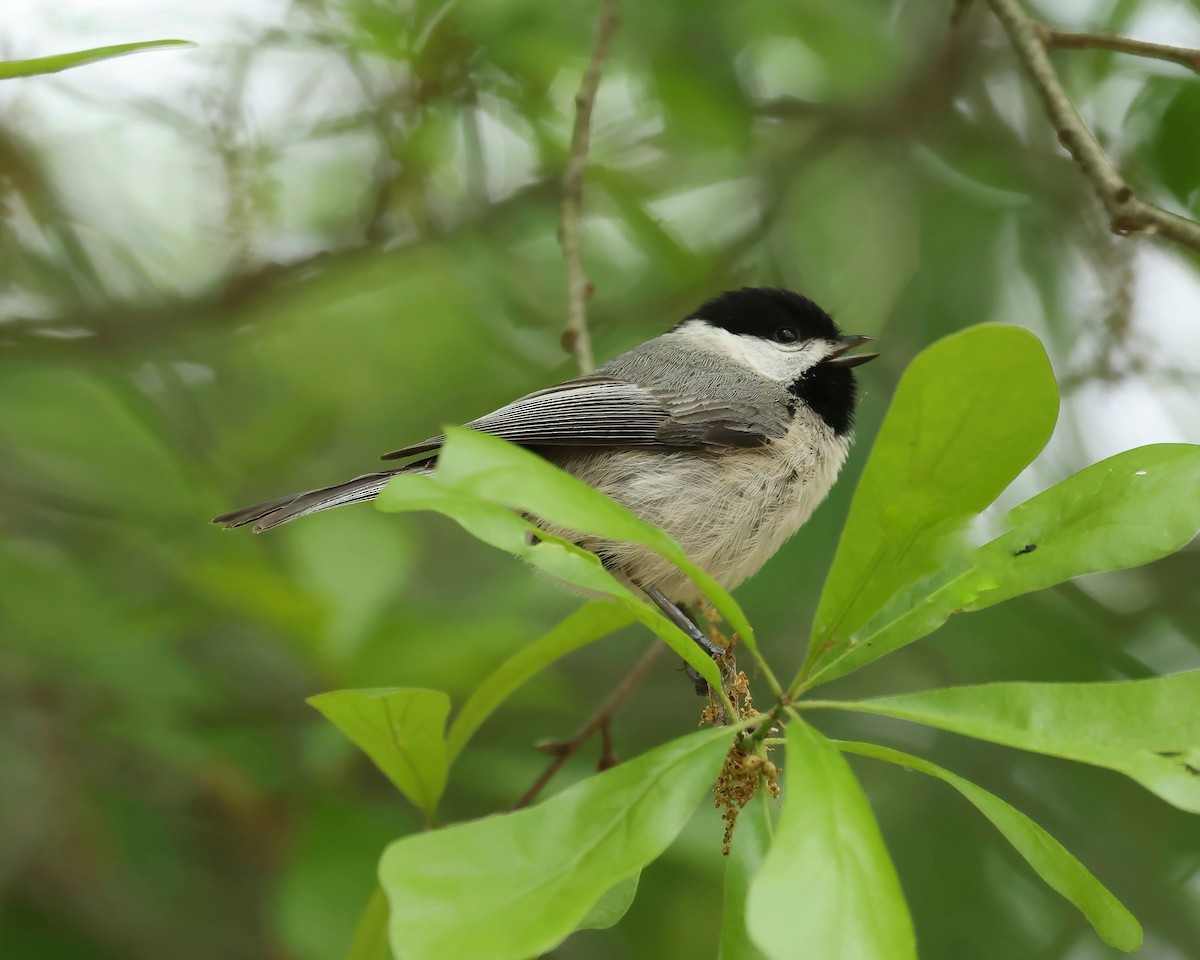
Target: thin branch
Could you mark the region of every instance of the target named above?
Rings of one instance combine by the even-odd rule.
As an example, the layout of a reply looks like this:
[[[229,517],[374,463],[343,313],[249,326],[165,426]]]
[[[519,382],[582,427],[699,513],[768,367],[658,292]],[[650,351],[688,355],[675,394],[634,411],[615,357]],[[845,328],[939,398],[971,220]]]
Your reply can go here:
[[[599,764],[601,771],[616,764],[616,756],[612,747],[610,727],[613,718],[633,695],[655,665],[668,650],[665,644],[656,641],[633,666],[595,710],[568,740],[540,744],[538,748],[553,755],[554,759],[537,779],[513,805],[511,809],[519,809],[530,805],[553,778],[598,730],[602,733],[603,749]]]
[[[163,298],[150,303],[113,301],[89,312],[73,304],[61,315],[46,317],[0,316],[0,349],[19,349],[25,355],[73,356],[102,349],[111,351],[155,349],[161,342],[177,343],[184,332],[246,323],[246,310],[287,289],[294,289],[323,273],[359,267],[404,254],[429,242],[448,241],[463,233],[490,233],[532,206],[542,208],[558,202],[558,183],[548,179],[535,181],[431,237],[415,237],[386,252],[361,242],[286,262],[265,262],[226,277],[220,286],[195,296]]]
[[[1072,33],[1043,28],[1042,41],[1049,50],[1063,49],[1072,50],[1099,49],[1172,62],[1200,73],[1200,50],[1136,40],[1111,34]]]
[[[616,751],[612,728],[612,718],[606,718],[600,726],[599,731],[601,738],[601,755],[596,766],[600,772],[619,764],[619,757]]]
[[[583,177],[586,166],[590,139],[592,111],[612,39],[619,25],[619,0],[602,0],[592,52],[575,99],[575,119],[562,184],[562,201],[560,239],[565,261],[567,294],[567,318],[562,339],[564,348],[574,354],[581,373],[590,373],[595,366],[587,320],[586,304],[592,293],[592,287],[583,268],[580,229],[583,194]]]
[[[971,0],[954,0],[951,11],[950,20],[952,26],[958,26],[964,22],[969,11]]]
[[[841,103],[836,105],[788,96],[758,102],[754,109],[756,118],[783,121],[809,121],[812,125],[804,147],[819,145],[826,152],[837,149],[847,138],[877,139],[888,136],[909,143],[930,123],[950,110],[966,73],[977,64],[980,30],[973,20],[950,31],[946,39],[917,58],[917,67],[885,96]],[[785,155],[780,166],[786,177],[813,166],[816,159]]]
[[[1048,37],[1053,33],[1027,14],[1018,0],[986,0],[1008,35],[1013,48],[1035,87],[1061,143],[1089,181],[1102,203],[1113,231],[1122,235],[1139,233],[1154,234],[1200,252],[1200,223],[1169,212],[1151,203],[1139,199],[1115,168],[1072,104],[1050,59]]]

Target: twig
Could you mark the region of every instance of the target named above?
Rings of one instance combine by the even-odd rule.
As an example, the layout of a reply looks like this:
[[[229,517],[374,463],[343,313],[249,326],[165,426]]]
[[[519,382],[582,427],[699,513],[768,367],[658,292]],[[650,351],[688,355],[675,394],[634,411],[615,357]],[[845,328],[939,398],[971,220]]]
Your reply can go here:
[[[758,744],[763,743],[769,738],[772,731],[776,729],[778,724],[791,701],[782,698],[767,714],[763,715],[752,732],[743,735],[739,746],[743,752],[750,753],[754,752]]]
[[[1064,49],[1073,50],[1098,49],[1173,62],[1200,73],[1200,50],[1136,40],[1111,34],[1073,33],[1043,28],[1042,41],[1049,50]]]
[[[564,349],[574,354],[581,373],[590,373],[595,366],[587,320],[586,304],[593,291],[582,264],[582,244],[579,230],[583,196],[583,176],[587,161],[593,107],[612,39],[619,25],[618,0],[602,0],[592,52],[574,101],[575,119],[562,184],[562,201],[560,239],[565,261],[567,294],[567,318],[562,339]]]
[[[601,771],[611,768],[619,763],[619,757],[616,751],[612,731],[612,718],[606,718],[600,726],[599,730],[601,738],[601,755],[597,763],[597,770]]]
[[[919,58],[919,66],[887,96],[861,101],[851,101],[834,108],[828,104],[787,96],[759,102],[754,109],[755,116],[763,119],[785,121],[808,121],[811,125],[806,141],[782,157],[778,166],[784,177],[791,178],[797,170],[811,169],[820,156],[797,157],[800,151],[828,153],[836,149],[848,138],[894,138],[909,143],[929,123],[951,108],[964,76],[976,60],[980,31],[974,22],[951,31],[945,41]],[[768,206],[768,212],[772,214],[785,204]]]
[[[1050,59],[1048,38],[1053,33],[1027,14],[1018,0],[986,0],[1008,35],[1016,53],[1035,87],[1061,143],[1089,181],[1102,203],[1114,233],[1125,235],[1139,233],[1154,234],[1200,252],[1200,223],[1174,214],[1134,196],[1133,191],[1117,171],[1079,115],[1067,94]]]
[[[555,757],[540,776],[510,808],[514,810],[528,806],[567,762],[578,752],[598,730],[602,733],[603,747],[599,765],[601,771],[616,764],[616,756],[612,746],[610,726],[613,719],[668,649],[665,644],[656,641],[633,666],[595,710],[568,740],[540,744],[539,748]]]
[[[294,291],[324,273],[334,275],[340,270],[352,270],[383,262],[430,242],[446,242],[461,234],[490,234],[520,212],[558,204],[558,182],[547,179],[532,182],[432,238],[417,237],[399,244],[386,253],[361,242],[283,263],[267,261],[225,278],[221,286],[195,296],[175,298],[144,304],[115,300],[91,311],[74,306],[53,317],[25,317],[0,314],[0,349],[20,349],[24,356],[68,357],[82,354],[94,356],[98,351],[156,350],[164,342],[175,342],[183,333],[245,323],[254,306],[289,289]]]

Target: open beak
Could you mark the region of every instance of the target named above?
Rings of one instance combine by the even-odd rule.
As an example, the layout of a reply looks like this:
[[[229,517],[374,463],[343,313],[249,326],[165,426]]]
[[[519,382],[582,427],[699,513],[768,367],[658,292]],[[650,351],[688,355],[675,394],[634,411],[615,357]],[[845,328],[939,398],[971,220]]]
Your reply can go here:
[[[822,362],[846,368],[858,366],[878,357],[879,353],[871,353],[859,354],[850,356],[846,355],[849,351],[865,343],[875,340],[876,338],[864,335],[847,335],[839,338],[839,347]]]

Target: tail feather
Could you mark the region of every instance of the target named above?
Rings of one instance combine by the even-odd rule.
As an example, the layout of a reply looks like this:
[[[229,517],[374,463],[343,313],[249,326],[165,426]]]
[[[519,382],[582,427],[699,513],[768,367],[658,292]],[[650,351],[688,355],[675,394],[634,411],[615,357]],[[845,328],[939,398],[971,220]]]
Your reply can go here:
[[[253,524],[253,532],[260,533],[297,518],[341,506],[374,499],[393,476],[408,472],[428,472],[431,460],[399,469],[368,474],[331,486],[251,505],[216,517],[211,522],[226,529],[231,529]]]

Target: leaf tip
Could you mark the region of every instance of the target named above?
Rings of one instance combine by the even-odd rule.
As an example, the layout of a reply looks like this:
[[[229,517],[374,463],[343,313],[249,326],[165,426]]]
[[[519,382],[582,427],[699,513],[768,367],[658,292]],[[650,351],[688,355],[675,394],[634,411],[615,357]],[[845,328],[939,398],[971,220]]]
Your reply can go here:
[[[1144,935],[1140,922],[1130,913],[1122,908],[1122,914],[1115,918],[1111,928],[1104,930],[1097,930],[1101,938],[1110,945],[1126,953],[1134,953],[1140,950],[1143,944]]]

